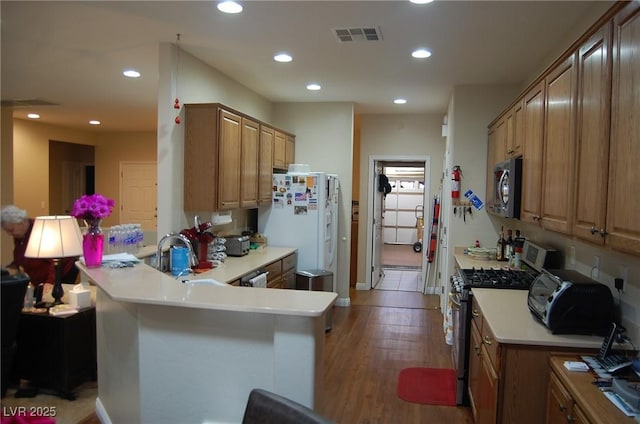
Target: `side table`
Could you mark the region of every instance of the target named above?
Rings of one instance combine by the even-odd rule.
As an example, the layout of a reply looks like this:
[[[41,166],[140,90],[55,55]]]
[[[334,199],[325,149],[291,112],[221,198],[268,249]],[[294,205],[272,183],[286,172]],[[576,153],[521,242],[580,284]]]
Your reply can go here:
[[[83,382],[91,380],[95,381],[97,377],[96,346],[96,326],[95,307],[81,309],[78,313],[65,316],[52,316],[47,312],[41,313],[23,312],[19,326],[17,338],[17,350],[13,374],[16,379],[27,379],[34,388],[51,390],[61,397],[71,400],[75,399],[74,389]]]

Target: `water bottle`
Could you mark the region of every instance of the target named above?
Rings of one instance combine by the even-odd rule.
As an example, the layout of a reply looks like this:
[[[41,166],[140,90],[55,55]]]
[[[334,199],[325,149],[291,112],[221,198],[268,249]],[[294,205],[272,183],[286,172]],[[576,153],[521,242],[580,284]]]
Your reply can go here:
[[[116,253],[116,226],[112,226],[109,228],[108,235],[108,245],[107,250],[109,254],[113,254]]]
[[[116,249],[115,253],[120,253],[123,251],[124,241],[123,239],[124,233],[123,229],[121,225],[117,225],[116,227],[115,240],[115,245]]]
[[[135,224],[136,232],[136,253],[143,247],[144,237],[144,235],[141,224]]]
[[[34,289],[35,291],[33,284],[29,281],[27,288],[24,299],[24,301],[23,305],[25,309],[30,309],[34,307],[35,300],[34,299]]]

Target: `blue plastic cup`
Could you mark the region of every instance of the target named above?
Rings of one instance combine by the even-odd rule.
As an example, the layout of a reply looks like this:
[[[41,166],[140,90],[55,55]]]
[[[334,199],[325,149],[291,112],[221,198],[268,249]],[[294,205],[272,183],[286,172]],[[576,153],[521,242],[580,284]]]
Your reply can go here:
[[[185,273],[189,268],[188,253],[188,247],[173,246],[171,249],[170,261],[171,267],[171,271],[172,275],[177,276]]]

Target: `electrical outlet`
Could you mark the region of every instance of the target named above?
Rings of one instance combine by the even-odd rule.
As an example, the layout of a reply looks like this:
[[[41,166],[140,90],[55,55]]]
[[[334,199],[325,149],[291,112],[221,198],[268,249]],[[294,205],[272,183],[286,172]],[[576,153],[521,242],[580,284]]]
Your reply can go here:
[[[599,256],[595,255],[593,260],[593,264],[592,268],[591,275],[592,278],[597,280],[599,278],[600,258]]]
[[[622,279],[623,283],[623,288],[624,286],[624,285],[627,281],[628,268],[624,266],[621,266],[620,269],[620,278]]]
[[[575,258],[576,253],[575,250],[575,246],[570,246],[570,263],[571,265],[575,265],[575,261],[576,257]]]

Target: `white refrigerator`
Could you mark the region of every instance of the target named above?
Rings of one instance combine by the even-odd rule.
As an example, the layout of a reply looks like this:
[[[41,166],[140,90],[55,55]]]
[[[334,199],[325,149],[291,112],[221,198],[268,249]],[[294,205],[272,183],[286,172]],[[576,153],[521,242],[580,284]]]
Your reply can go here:
[[[333,272],[333,291],[336,291],[338,219],[339,178],[335,175],[319,172],[299,173],[273,174],[272,206],[259,208],[258,231],[268,238],[268,246],[293,247],[298,249],[297,270],[321,270]]]

